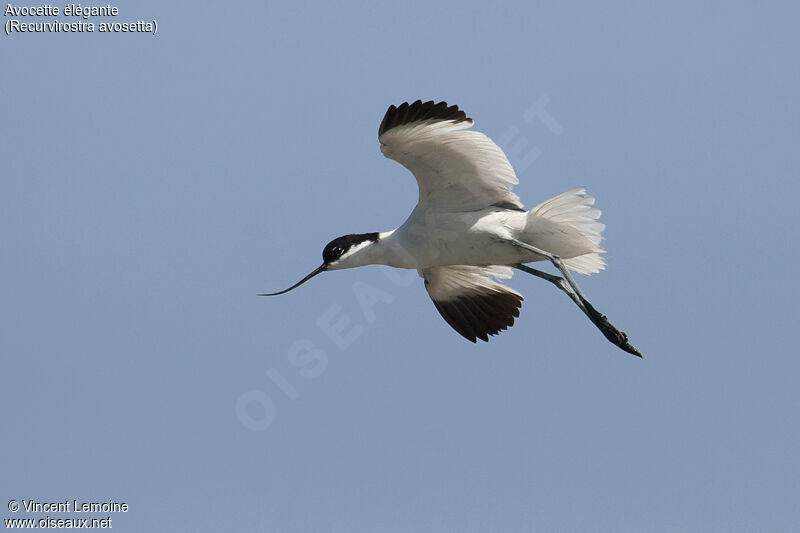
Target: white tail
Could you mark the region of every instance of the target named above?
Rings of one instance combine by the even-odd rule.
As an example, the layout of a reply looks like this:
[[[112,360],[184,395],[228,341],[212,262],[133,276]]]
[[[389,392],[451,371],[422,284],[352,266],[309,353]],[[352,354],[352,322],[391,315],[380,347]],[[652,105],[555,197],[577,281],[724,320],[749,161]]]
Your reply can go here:
[[[580,187],[568,191],[543,202],[529,211],[526,232],[531,234],[532,244],[562,257],[567,268],[576,272],[586,274],[597,273],[606,267],[605,259],[599,254],[606,252],[599,244],[603,239],[602,232],[605,228],[604,224],[598,221],[602,211],[593,207],[595,198],[587,194],[585,187]]]

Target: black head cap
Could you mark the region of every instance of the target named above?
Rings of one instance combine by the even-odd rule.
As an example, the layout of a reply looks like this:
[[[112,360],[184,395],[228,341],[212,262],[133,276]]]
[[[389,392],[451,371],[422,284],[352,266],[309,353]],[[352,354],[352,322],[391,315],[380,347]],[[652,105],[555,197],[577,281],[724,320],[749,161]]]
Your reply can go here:
[[[351,248],[356,245],[366,241],[377,241],[380,235],[376,232],[374,233],[356,234],[346,235],[335,239],[328,243],[323,250],[322,256],[325,264],[333,263],[337,260]]]

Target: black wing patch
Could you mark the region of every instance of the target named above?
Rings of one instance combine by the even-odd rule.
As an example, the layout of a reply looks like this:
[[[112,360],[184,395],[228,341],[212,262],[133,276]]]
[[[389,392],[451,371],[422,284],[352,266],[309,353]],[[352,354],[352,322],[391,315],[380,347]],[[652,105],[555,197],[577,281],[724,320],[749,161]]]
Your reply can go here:
[[[423,103],[420,99],[411,104],[405,102],[398,107],[391,105],[388,109],[380,125],[378,138],[386,132],[398,126],[415,122],[428,120],[435,121],[440,121],[451,120],[455,122],[472,121],[463,110],[459,110],[457,105],[448,106],[446,102],[433,103],[435,101],[430,101]]]
[[[466,339],[475,342],[479,338],[484,341],[488,342],[488,335],[495,335],[513,325],[515,317],[518,317],[523,298],[515,293],[490,291],[488,292],[476,292],[472,294],[459,296],[446,300],[432,300],[439,312],[447,323]],[[426,279],[425,284],[427,289],[429,284]]]

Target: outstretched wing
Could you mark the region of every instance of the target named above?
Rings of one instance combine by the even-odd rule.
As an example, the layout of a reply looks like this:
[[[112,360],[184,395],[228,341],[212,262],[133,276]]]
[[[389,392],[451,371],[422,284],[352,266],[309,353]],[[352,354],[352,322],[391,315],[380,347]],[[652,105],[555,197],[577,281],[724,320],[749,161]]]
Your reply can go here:
[[[412,104],[404,103],[398,107],[390,106],[380,126],[378,136],[383,154],[407,167],[417,179],[419,190],[419,207],[450,212],[473,211],[493,206],[522,210],[523,206],[519,198],[510,189],[519,182],[505,154],[491,139],[477,131],[467,131],[474,123],[457,105],[448,106],[446,102],[422,102],[418,100]]]
[[[513,325],[523,301],[522,295],[492,278],[512,278],[513,268],[504,266],[491,266],[485,267],[458,265],[426,268],[418,271],[425,281],[425,287],[435,306],[447,323],[465,338],[473,342],[478,338],[488,342],[488,335],[495,335]]]

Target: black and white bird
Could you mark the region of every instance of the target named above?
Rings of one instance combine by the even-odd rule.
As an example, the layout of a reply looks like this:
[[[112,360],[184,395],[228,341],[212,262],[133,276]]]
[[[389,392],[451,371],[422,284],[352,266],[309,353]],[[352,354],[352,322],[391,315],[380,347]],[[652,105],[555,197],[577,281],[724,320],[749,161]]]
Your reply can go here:
[[[261,296],[279,295],[296,288],[321,272],[377,264],[417,270],[431,299],[444,320],[463,337],[473,342],[484,340],[513,325],[523,301],[522,295],[499,281],[511,278],[516,268],[551,282],[567,294],[611,342],[628,352],[641,357],[640,352],[628,343],[627,336],[616,328],[587,301],[569,271],[587,274],[596,273],[605,268],[604,251],[600,244],[605,226],[598,221],[601,211],[593,206],[596,200],[581,187],[570,190],[527,210],[511,189],[519,181],[504,152],[486,135],[470,129],[474,123],[457,105],[419,101],[389,107],[377,132],[381,152],[410,170],[417,180],[419,191],[418,203],[406,221],[398,228],[390,231],[347,235],[334,239],[323,248],[323,264],[289,289]],[[564,278],[534,269],[524,264],[547,260],[556,266]]]

